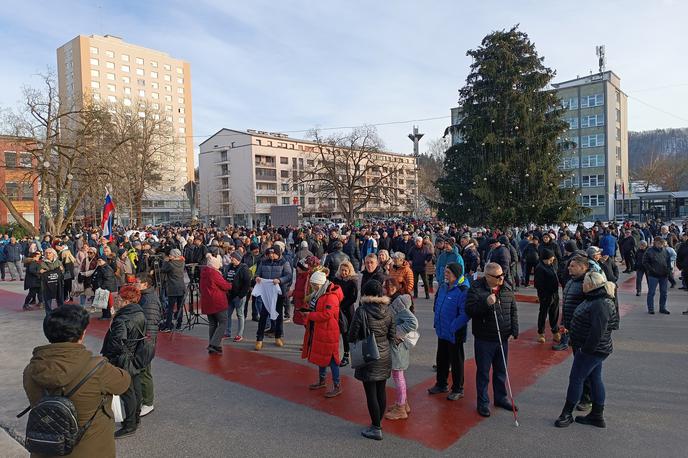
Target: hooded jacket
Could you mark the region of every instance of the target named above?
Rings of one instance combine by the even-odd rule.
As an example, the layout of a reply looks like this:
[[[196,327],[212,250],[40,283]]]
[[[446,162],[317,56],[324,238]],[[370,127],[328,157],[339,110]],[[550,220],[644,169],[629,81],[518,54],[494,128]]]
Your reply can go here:
[[[206,266],[201,268],[199,285],[200,295],[200,301],[201,309],[203,314],[210,315],[228,310],[228,301],[227,292],[231,289],[231,284],[225,280],[219,271],[212,267]]]
[[[437,259],[435,273],[438,284],[440,285],[444,284],[444,271],[447,265],[451,263],[456,263],[460,264],[462,268],[462,272],[466,273],[465,272],[464,260],[463,260],[462,256],[458,254],[456,247],[454,247],[453,250],[448,252],[444,250],[437,256]]]
[[[76,408],[78,425],[82,428],[103,401],[103,405],[96,414],[92,424],[69,456],[76,458],[89,458],[95,456],[109,458],[115,458],[114,425],[114,417],[111,410],[112,394],[119,395],[127,391],[131,381],[130,376],[126,371],[107,363],[92,375],[70,399]],[[23,374],[23,386],[31,405],[35,406],[44,395],[44,390],[54,393],[65,393],[74,387],[91,369],[97,365],[101,358],[93,356],[81,343],[55,343],[34,348],[32,357]]]
[[[442,284],[435,297],[434,308],[434,328],[438,338],[452,343],[456,343],[457,331],[463,330],[462,341],[465,342],[466,338],[466,328],[467,324],[470,319],[466,312],[465,306],[470,283],[467,277],[463,276],[451,285],[446,284]]]
[[[139,374],[140,369],[135,368],[133,359],[139,340],[145,338],[146,330],[146,319],[143,311],[140,305],[135,303],[131,303],[120,309],[116,313],[105,336],[101,350],[101,354],[107,358],[111,364],[123,369],[133,375]]]
[[[363,319],[363,314],[366,314],[369,331],[374,335],[380,355],[379,359],[355,370],[354,375],[356,379],[365,382],[387,380],[391,375],[392,365],[390,347],[390,341],[393,341],[396,334],[395,324],[392,311],[389,306],[389,298],[382,296],[362,296],[360,303],[349,328],[348,342],[355,342],[364,338]]]
[[[328,366],[333,357],[337,365],[340,363],[339,348],[340,333],[338,321],[339,317],[339,306],[343,297],[342,289],[337,285],[331,282],[326,291],[317,299],[315,311],[309,312],[306,317],[306,331],[303,342],[302,358],[320,367]]]
[[[396,334],[396,339],[403,339],[399,342],[395,341],[391,343],[392,367],[393,370],[407,370],[410,363],[410,350],[413,346],[404,339],[407,334],[418,329],[418,321],[416,317],[410,310],[412,303],[411,296],[398,294],[391,298],[390,309],[392,310]]]
[[[570,334],[572,347],[579,348],[582,352],[599,356],[607,356],[612,353],[613,349],[611,334],[613,329],[618,329],[618,318],[613,297],[615,288],[613,283],[608,282],[603,286],[591,291],[586,294],[586,299],[576,308],[572,318]]]

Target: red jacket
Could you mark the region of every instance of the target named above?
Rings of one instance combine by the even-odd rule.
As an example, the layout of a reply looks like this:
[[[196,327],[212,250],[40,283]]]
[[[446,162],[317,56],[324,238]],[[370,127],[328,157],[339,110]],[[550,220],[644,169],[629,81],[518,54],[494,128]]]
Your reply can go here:
[[[342,289],[337,285],[331,284],[326,292],[318,299],[315,311],[308,313],[303,345],[302,358],[320,367],[324,367],[329,365],[332,357],[334,357],[336,364],[340,364],[339,347],[340,334],[339,327],[339,306],[343,298]]]
[[[211,315],[228,309],[227,291],[231,290],[231,284],[225,280],[220,272],[212,267],[202,266],[200,273],[200,281],[199,285],[201,310],[203,314]]]
[[[310,271],[305,271],[297,270],[296,279],[292,296],[293,297],[294,307],[293,320],[295,324],[307,325],[306,314],[298,310],[301,308],[306,308],[307,306],[304,301],[308,284],[308,279],[311,273]]]

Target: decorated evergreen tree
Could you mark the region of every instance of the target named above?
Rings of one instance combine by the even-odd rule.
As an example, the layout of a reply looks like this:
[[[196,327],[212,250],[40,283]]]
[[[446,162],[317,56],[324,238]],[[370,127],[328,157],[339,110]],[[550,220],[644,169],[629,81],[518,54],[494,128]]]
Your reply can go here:
[[[461,121],[456,128],[462,140],[447,151],[445,162],[445,175],[436,182],[442,197],[437,206],[441,217],[453,222],[474,225],[489,225],[501,227],[531,223],[552,223],[571,220],[582,211],[577,202],[577,191],[559,187],[563,176],[558,168],[563,150],[574,145],[564,137],[568,126],[561,116],[563,109],[555,92],[547,86],[556,73],[544,65],[529,37],[516,26],[507,31],[498,31],[486,36],[478,49],[466,52],[474,60],[465,85],[460,91]]]

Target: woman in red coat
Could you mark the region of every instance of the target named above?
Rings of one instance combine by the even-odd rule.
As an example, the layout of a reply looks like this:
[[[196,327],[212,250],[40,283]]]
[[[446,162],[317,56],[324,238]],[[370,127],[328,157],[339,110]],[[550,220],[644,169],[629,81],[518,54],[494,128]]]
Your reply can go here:
[[[333,388],[325,393],[325,397],[329,398],[338,396],[342,391],[339,375],[339,365],[340,361],[339,350],[339,307],[344,295],[340,287],[328,281],[324,271],[316,271],[311,274],[310,281],[310,287],[313,292],[310,297],[309,305],[310,311],[307,315],[307,321],[302,353],[302,357],[319,367],[319,381],[309,386],[312,391],[326,387],[326,369],[328,365],[331,369],[333,381]]]
[[[206,257],[207,261],[206,265],[201,268],[199,286],[201,311],[208,316],[209,328],[209,344],[207,348],[209,354],[222,354],[222,338],[227,325],[228,317],[227,312],[228,308],[227,291],[231,289],[231,284],[225,280],[220,272],[222,265],[222,257],[209,254]]]

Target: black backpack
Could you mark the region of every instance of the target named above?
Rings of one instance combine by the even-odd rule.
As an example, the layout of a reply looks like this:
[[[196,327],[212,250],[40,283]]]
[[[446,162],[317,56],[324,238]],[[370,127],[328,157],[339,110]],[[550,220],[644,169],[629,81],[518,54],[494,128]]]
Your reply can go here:
[[[29,406],[16,417],[20,418],[30,410],[27,424],[25,445],[29,452],[39,454],[54,456],[62,456],[71,454],[74,448],[79,442],[86,431],[91,425],[97,413],[102,407],[105,400],[104,396],[95,412],[83,428],[79,428],[76,408],[69,398],[107,362],[103,359],[85,375],[77,385],[64,395],[52,395],[46,389],[45,394],[33,408]]]

